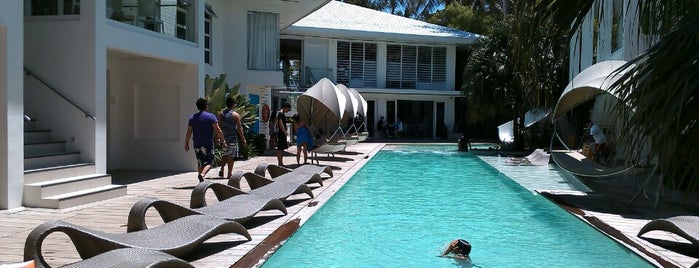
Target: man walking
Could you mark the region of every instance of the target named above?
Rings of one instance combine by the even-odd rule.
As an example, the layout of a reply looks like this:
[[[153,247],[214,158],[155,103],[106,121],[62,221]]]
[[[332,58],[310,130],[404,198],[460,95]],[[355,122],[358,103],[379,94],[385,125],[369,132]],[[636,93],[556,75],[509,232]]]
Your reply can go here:
[[[217,141],[222,143],[225,148],[226,145],[223,134],[218,124],[218,121],[215,115],[206,111],[208,107],[208,103],[204,98],[200,98],[196,101],[196,105],[199,112],[193,114],[189,119],[184,148],[187,153],[189,150],[189,142],[191,138],[193,141],[193,146],[198,165],[198,178],[199,182],[203,182],[206,175],[212,167],[214,156],[213,152],[214,138],[214,134],[216,135]]]
[[[227,107],[220,116],[219,122],[224,135],[227,148],[224,153],[222,158],[220,171],[219,172],[219,176],[223,178],[224,168],[227,164],[228,168],[227,178],[231,178],[235,157],[237,157],[239,153],[238,143],[239,139],[244,147],[246,145],[246,141],[242,127],[240,115],[234,110],[235,102],[230,96],[226,100],[226,105]]]

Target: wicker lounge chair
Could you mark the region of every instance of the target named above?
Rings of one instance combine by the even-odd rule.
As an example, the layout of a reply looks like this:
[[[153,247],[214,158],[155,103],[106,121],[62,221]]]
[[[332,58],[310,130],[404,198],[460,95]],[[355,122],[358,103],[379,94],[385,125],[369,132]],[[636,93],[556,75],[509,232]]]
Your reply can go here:
[[[314,196],[312,191],[306,183],[311,183],[313,182],[322,184],[322,179],[319,174],[297,173],[293,172],[282,175],[273,180],[249,172],[236,171],[232,175],[228,182],[228,186],[240,189],[240,179],[245,178],[251,190],[247,193],[267,198],[278,199],[283,201],[291,195],[295,194],[304,193],[308,195],[312,198]]]
[[[273,182],[288,182],[302,184],[318,183],[321,187],[323,184],[323,180],[319,173],[291,172],[285,173],[273,178],[269,178],[251,172],[235,171],[229,179],[228,185],[239,188],[240,180],[244,178],[253,190]]]
[[[656,230],[670,232],[690,241],[695,247],[699,248],[699,216],[677,216],[668,218],[652,220],[642,227],[637,236],[639,237],[648,232]]]
[[[124,267],[137,268],[141,267],[146,268],[194,268],[194,266],[183,260],[162,252],[144,249],[128,248],[120,248],[103,253],[87,259],[64,266],[60,266],[63,268],[87,268],[110,267]]]
[[[150,197],[144,198],[135,203],[130,210],[128,218],[127,231],[130,232],[147,229],[145,218],[147,210],[151,207],[155,208],[165,223],[185,216],[201,214],[213,216],[236,222],[243,224],[254,217],[257,213],[263,210],[277,209],[286,215],[287,211],[285,206],[280,200],[251,195],[237,189],[230,187],[220,187],[208,180],[197,185],[193,191],[190,203],[191,209],[168,201]],[[206,192],[210,187],[217,196],[219,202],[209,205],[206,204],[205,196]]]
[[[322,175],[324,173],[330,176],[328,177],[333,177],[333,173],[332,168],[328,166],[308,165],[303,165],[298,167],[294,169],[291,169],[274,164],[261,163],[255,169],[254,173],[260,176],[265,176],[268,172],[271,178],[275,178],[287,173],[292,172],[308,173],[313,174],[318,174]]]
[[[191,215],[161,225],[153,228],[135,232],[114,234],[98,231],[62,221],[52,221],[41,224],[32,230],[26,240],[24,250],[24,260],[33,260],[41,267],[49,267],[42,254],[42,245],[46,237],[55,232],[62,232],[70,238],[81,258],[87,259],[118,248],[136,248],[147,249],[164,252],[177,257],[182,257],[187,255],[206,240],[219,234],[230,233],[237,233],[251,241],[251,237],[246,228],[238,223],[206,215]]]

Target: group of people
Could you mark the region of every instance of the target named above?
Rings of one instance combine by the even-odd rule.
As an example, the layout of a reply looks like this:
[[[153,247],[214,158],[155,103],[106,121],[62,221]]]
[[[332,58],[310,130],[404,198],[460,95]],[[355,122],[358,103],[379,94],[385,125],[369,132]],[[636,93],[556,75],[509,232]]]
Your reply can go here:
[[[400,118],[396,118],[396,120],[395,124],[391,124],[388,122],[384,120],[384,116],[380,116],[380,118],[378,122],[377,123],[377,130],[382,134],[384,138],[400,138],[402,135],[404,130],[403,128],[403,124]]]
[[[234,110],[235,106],[235,101],[231,98],[226,98],[226,108],[218,117],[207,111],[208,107],[208,101],[200,97],[196,102],[198,112],[193,114],[189,118],[184,147],[187,152],[190,150],[190,139],[193,143],[193,147],[197,161],[198,181],[203,182],[206,175],[213,166],[214,160],[214,144],[220,144],[224,149],[219,176],[223,177],[224,167],[228,165],[228,178],[232,175],[233,168],[235,159],[238,155],[239,149],[238,144],[240,140],[243,146],[247,144],[242,128],[241,119],[240,115]]]
[[[232,175],[235,158],[239,156],[239,141],[244,147],[247,143],[242,127],[241,116],[235,110],[235,101],[231,98],[226,98],[226,108],[217,116],[207,111],[208,103],[206,99],[200,98],[196,101],[197,112],[193,114],[189,118],[184,147],[185,151],[190,151],[190,141],[191,139],[197,162],[198,181],[202,182],[214,165],[214,147],[216,143],[224,149],[218,176],[223,177],[226,165],[228,167],[227,178]],[[286,103],[271,117],[270,133],[274,133],[271,137],[270,145],[276,148],[278,165],[283,166],[283,153],[289,146],[286,138],[289,133],[286,125],[288,121],[286,115],[291,109],[291,105]],[[301,121],[296,114],[294,118],[294,127],[297,137],[297,151],[296,156],[297,164],[300,164],[300,156],[303,151],[304,164],[307,163],[308,152],[314,147],[313,138],[307,124]]]
[[[284,166],[283,159],[284,151],[289,148],[287,137],[289,135],[289,131],[286,126],[288,122],[286,115],[291,109],[291,105],[288,103],[284,103],[279,111],[277,111],[271,120],[271,124],[270,133],[274,133],[274,139],[269,145],[276,148],[277,161],[279,166]],[[294,122],[293,127],[297,137],[296,141],[297,147],[296,158],[297,164],[300,164],[300,158],[302,152],[305,165],[307,163],[308,153],[314,146],[314,141],[310,131],[309,127],[305,122],[301,121],[299,115],[295,114],[292,118]]]

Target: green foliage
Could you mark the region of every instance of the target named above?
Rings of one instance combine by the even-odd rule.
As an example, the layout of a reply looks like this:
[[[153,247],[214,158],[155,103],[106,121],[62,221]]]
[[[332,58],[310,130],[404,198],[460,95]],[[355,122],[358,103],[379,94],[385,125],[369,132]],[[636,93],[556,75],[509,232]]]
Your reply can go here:
[[[208,75],[205,78],[205,98],[209,103],[209,112],[219,115],[226,107],[225,103],[227,97],[233,98],[235,102],[235,106],[234,110],[241,116],[241,123],[246,133],[250,128],[250,127],[258,118],[256,110],[257,106],[249,103],[248,97],[239,93],[240,83],[236,84],[231,88],[225,81],[226,75],[222,73],[219,77],[213,78]]]
[[[209,103],[209,112],[213,113],[218,116],[226,107],[225,101],[227,97],[233,98],[235,105],[234,109],[241,117],[241,124],[246,135],[251,132],[250,128],[254,122],[258,119],[257,112],[257,106],[249,103],[248,97],[239,93],[240,83],[236,84],[231,88],[225,81],[226,75],[222,73],[219,77],[213,78],[208,75],[205,78],[205,98]],[[248,147],[254,147],[248,143],[248,146],[243,146],[239,147],[239,151],[242,157],[246,159],[257,155],[249,153],[255,150]],[[215,155],[215,162],[217,157],[220,162],[221,155]],[[249,141],[251,139],[245,138]]]
[[[495,16],[479,13],[475,11],[469,6],[465,6],[457,2],[456,2],[444,7],[446,8],[437,12],[428,20],[428,22],[448,27],[482,35],[487,34],[491,31],[492,26],[498,17],[503,17],[501,16]]]
[[[464,70],[463,92],[467,99],[469,110],[470,122],[492,120],[508,113],[514,121],[515,146],[517,150],[522,146],[523,128],[521,121],[526,111],[532,109],[549,108],[553,107],[567,81],[567,38],[551,34],[552,22],[534,23],[535,6],[526,1],[519,1],[512,8],[512,12],[502,20],[493,24],[489,35],[478,41],[473,47],[473,51]]]

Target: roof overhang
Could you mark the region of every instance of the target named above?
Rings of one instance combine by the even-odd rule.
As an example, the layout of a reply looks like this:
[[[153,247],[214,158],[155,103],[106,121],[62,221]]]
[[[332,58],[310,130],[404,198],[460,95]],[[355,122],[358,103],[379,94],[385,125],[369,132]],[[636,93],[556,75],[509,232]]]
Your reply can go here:
[[[592,65],[581,72],[566,86],[553,111],[551,118],[552,122],[567,112],[580,105],[602,94],[609,94],[617,98],[619,97],[610,91],[610,86],[622,76],[625,72],[616,71],[627,62],[619,60],[611,60],[605,61]]]
[[[355,88],[359,93],[378,94],[383,94],[396,95],[407,96],[411,95],[416,96],[440,96],[457,97],[461,96],[461,91],[449,90],[426,90],[404,89],[377,89],[359,88]]]
[[[257,0],[261,2],[264,1],[267,6],[276,6],[276,10],[281,10],[285,11],[280,13],[279,21],[281,30],[293,24],[304,17],[312,13],[322,7],[326,4],[333,0],[261,0],[263,1]]]

